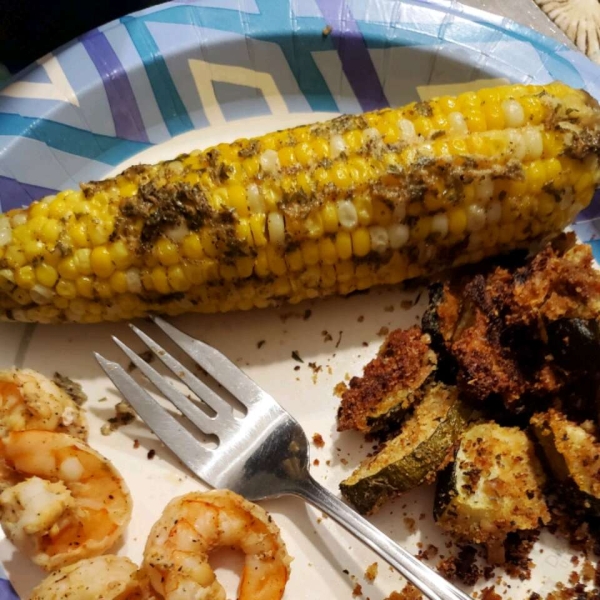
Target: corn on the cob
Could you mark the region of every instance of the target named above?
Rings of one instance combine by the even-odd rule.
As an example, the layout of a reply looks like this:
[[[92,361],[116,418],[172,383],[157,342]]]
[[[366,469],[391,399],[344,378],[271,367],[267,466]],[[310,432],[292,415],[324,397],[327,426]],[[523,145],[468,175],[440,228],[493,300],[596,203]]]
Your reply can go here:
[[[600,107],[589,95],[556,82],[546,86],[505,86],[359,115],[342,116],[326,123],[299,127],[180,156],[174,161],[131,167],[113,179],[81,185],[80,191],[65,191],[0,217],[0,318],[39,322],[75,321],[86,322],[134,318],[152,311],[170,314],[245,309],[362,289],[378,283],[394,283],[519,247],[563,229],[590,200],[599,181]]]

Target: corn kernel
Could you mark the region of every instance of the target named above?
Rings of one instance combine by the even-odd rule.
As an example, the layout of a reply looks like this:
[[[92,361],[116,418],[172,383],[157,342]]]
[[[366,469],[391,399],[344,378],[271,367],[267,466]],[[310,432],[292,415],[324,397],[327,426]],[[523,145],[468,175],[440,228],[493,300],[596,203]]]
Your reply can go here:
[[[41,263],[36,266],[35,271],[35,276],[39,284],[49,288],[52,288],[55,284],[58,278],[58,275],[56,271],[53,267],[45,263]]]
[[[312,239],[317,239],[321,237],[324,232],[324,228],[323,223],[320,212],[312,211],[306,218],[304,222],[305,228],[308,236]]]
[[[134,257],[125,242],[120,240],[110,244],[109,251],[112,261],[118,270],[125,270],[133,264]]]
[[[269,267],[268,260],[265,248],[259,248],[256,255],[254,263],[254,268],[255,274],[259,277],[265,277],[269,275]]]
[[[340,259],[341,260],[346,260],[352,258],[352,238],[349,232],[345,231],[341,231],[343,232],[338,232],[335,238],[335,246],[336,252]]]
[[[115,267],[111,259],[109,251],[106,247],[97,247],[91,252],[90,263],[93,271],[98,277],[107,278],[114,272]]]
[[[370,225],[372,220],[373,214],[373,209],[370,197],[366,196],[358,196],[353,199],[353,201],[357,214],[359,224],[365,226]]]
[[[360,130],[355,129],[347,132],[343,135],[344,141],[349,153],[357,152],[361,149],[362,145],[362,134]]]
[[[26,289],[31,289],[35,285],[36,281],[34,270],[32,266],[26,265],[15,270],[15,283],[20,287]]]
[[[331,180],[334,185],[341,190],[345,190],[349,189],[352,185],[352,179],[349,172],[348,168],[345,163],[340,161],[341,162],[336,162],[330,171]]]
[[[47,244],[51,245],[56,243],[59,237],[61,230],[60,224],[57,220],[53,219],[47,219],[39,232],[39,236],[41,240]]]
[[[330,146],[328,141],[324,139],[320,138],[315,138],[311,143],[311,147],[315,161],[319,161],[325,158],[329,158]]]
[[[60,296],[67,299],[72,299],[77,296],[77,292],[75,284],[71,281],[68,281],[60,279],[56,285],[56,293]]]
[[[45,248],[43,243],[38,241],[30,240],[23,245],[23,251],[27,261],[31,261],[44,254],[43,253]]]
[[[249,178],[255,177],[258,173],[260,169],[260,164],[259,160],[257,156],[252,156],[247,158],[243,161],[242,166],[245,172]]]
[[[58,272],[60,276],[64,279],[69,280],[74,280],[80,274],[77,268],[77,264],[74,255],[72,255],[61,260],[58,265]]]
[[[287,263],[289,270],[295,272],[301,271],[304,267],[304,261],[301,249],[295,249],[290,251],[285,254],[285,259]]]
[[[299,163],[303,166],[308,166],[311,164],[313,157],[313,151],[310,143],[304,142],[299,144],[295,148],[295,155]]]
[[[168,294],[172,291],[170,287],[168,277],[165,268],[161,266],[157,266],[152,269],[151,273],[152,281],[152,285],[154,289],[158,292],[162,294]]]
[[[287,273],[287,266],[283,256],[282,252],[279,248],[269,244],[266,248],[266,252],[269,269],[272,273],[278,276],[283,275]]]
[[[317,264],[319,261],[319,250],[317,242],[313,240],[305,240],[301,245],[302,258],[307,266],[311,266]]]
[[[294,152],[294,148],[289,146],[280,149],[278,153],[279,161],[281,166],[285,168],[285,167],[289,167],[294,165],[296,161],[295,153]]]
[[[338,229],[339,224],[338,221],[338,216],[336,207],[333,202],[326,202],[321,209],[321,217],[323,228],[326,233],[335,233]]]
[[[352,239],[353,254],[358,257],[366,256],[371,250],[370,243],[370,235],[368,229],[363,227],[359,227],[351,233]]]
[[[375,198],[372,203],[372,218],[373,222],[383,226],[390,224],[392,220],[392,211],[386,203],[379,199]]]
[[[122,294],[128,292],[128,285],[127,278],[126,274],[122,271],[117,271],[112,274],[109,280],[111,288],[117,293]]]
[[[91,277],[83,276],[79,276],[75,282],[76,289],[77,295],[89,299],[93,298],[94,293],[93,280]]]
[[[173,265],[168,267],[167,273],[167,277],[169,285],[175,292],[184,292],[190,290],[191,284],[186,275],[184,270],[181,265]]]
[[[461,208],[454,208],[449,211],[448,216],[448,228],[450,233],[455,235],[459,235],[465,232],[467,224],[467,216],[465,211]]]
[[[236,265],[237,277],[242,279],[247,278],[251,276],[253,271],[254,260],[251,256],[246,256],[236,259]]]
[[[426,239],[431,232],[432,218],[427,216],[421,218],[415,223],[411,229],[410,234],[412,239],[416,241],[422,241]]]
[[[326,265],[331,265],[336,263],[338,258],[334,241],[329,237],[324,237],[319,240],[319,251],[322,263]]]
[[[6,250],[5,259],[8,265],[12,269],[14,269],[25,265],[26,261],[25,254],[21,249],[14,245],[10,245]]]
[[[89,238],[93,246],[100,246],[107,243],[109,239],[112,228],[112,223],[108,224],[103,223],[96,219],[93,219],[88,227],[88,232]]]
[[[266,216],[263,214],[254,214],[250,216],[250,228],[255,247],[261,247],[267,244],[267,240],[265,231],[266,225]]]
[[[31,204],[29,210],[29,215],[30,219],[39,218],[44,219],[47,217],[49,209],[49,203],[46,201],[38,201]]]

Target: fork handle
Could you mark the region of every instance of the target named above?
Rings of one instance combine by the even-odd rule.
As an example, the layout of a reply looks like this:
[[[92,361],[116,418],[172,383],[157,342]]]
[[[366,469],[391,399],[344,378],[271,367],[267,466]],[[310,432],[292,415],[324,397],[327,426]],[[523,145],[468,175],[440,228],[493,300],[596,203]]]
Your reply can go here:
[[[310,477],[297,481],[297,486],[289,491],[294,495],[301,497],[330,516],[348,531],[363,542],[396,569],[409,581],[431,600],[472,600],[471,598],[396,543],[368,521]]]

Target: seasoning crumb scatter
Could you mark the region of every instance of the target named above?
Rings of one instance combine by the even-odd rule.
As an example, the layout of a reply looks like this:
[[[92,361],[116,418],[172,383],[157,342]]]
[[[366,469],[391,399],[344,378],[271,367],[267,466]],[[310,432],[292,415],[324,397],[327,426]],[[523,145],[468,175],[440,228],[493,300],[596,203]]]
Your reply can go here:
[[[313,444],[319,449],[324,447],[325,443],[323,438],[321,434],[319,433],[314,433],[312,437]]]
[[[318,460],[316,457],[313,461],[313,465],[315,466],[319,466],[320,464],[319,458]]]
[[[363,316],[365,315],[360,315],[357,319],[358,322],[361,323],[363,322],[365,317]]]
[[[259,349],[263,347],[266,342],[265,340],[261,340],[257,342],[257,349]]]
[[[422,600],[423,598],[422,594],[412,584],[408,583],[400,592],[393,591],[385,600]]]
[[[333,341],[333,337],[332,336],[327,330],[323,330],[321,333],[321,334],[323,337],[323,341],[326,342]]]
[[[154,359],[154,355],[151,350],[147,350],[139,353],[138,352],[138,356],[147,363],[150,364]],[[137,368],[133,362],[130,362],[127,368],[127,372],[129,373],[133,372]]]
[[[362,586],[358,583],[356,583],[352,591],[352,596],[355,597],[362,596]]]
[[[297,365],[295,366],[294,367],[294,371],[299,371],[301,367],[299,366],[301,365]]]
[[[123,426],[128,424],[135,420],[136,414],[129,404],[124,401],[121,401],[115,405],[115,416],[108,419],[108,422],[101,426],[101,431],[102,435],[106,436]]]
[[[335,345],[336,350],[338,348],[340,344],[342,339],[343,331],[339,331],[339,333],[337,341]]]
[[[155,456],[156,454],[156,450],[154,449],[150,449],[147,454],[147,456],[148,460],[152,460]]]
[[[303,320],[307,320],[311,317],[312,313],[312,310],[310,309],[306,309],[304,312],[303,316]]]
[[[378,564],[379,563],[375,562],[368,566],[365,572],[365,579],[369,582],[374,582],[378,574]]]
[[[133,446],[134,449],[138,449],[140,447],[140,443],[138,439],[134,439]]]
[[[389,305],[385,307],[384,306],[384,311],[387,312],[394,312],[395,308],[394,305]]]
[[[63,375],[55,371],[53,378],[53,382],[67,394],[78,406],[82,406],[87,400],[87,396],[83,391],[82,386],[78,383]]]
[[[410,533],[414,533],[416,529],[416,523],[414,518],[408,517],[404,517],[403,520],[405,525]]]
[[[377,333],[378,336],[382,337],[386,336],[389,332],[389,328],[385,326],[382,326]]]
[[[329,36],[332,31],[332,27],[329,25],[327,25],[322,31],[323,38]]]
[[[304,361],[300,356],[298,352],[299,351],[294,350],[291,354],[292,358],[298,362],[304,363]]]
[[[480,596],[481,600],[502,600],[502,597],[497,593],[496,593],[494,585],[489,587],[485,588],[481,591],[481,595]]]

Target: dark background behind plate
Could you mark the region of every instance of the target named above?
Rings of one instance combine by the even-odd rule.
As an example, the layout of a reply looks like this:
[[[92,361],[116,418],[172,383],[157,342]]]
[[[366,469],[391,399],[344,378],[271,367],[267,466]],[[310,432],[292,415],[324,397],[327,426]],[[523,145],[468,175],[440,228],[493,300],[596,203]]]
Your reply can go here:
[[[0,0],[0,61],[10,73],[16,73],[47,53],[66,43],[85,32],[129,13],[159,4],[161,0]],[[0,67],[0,81],[2,76]]]

